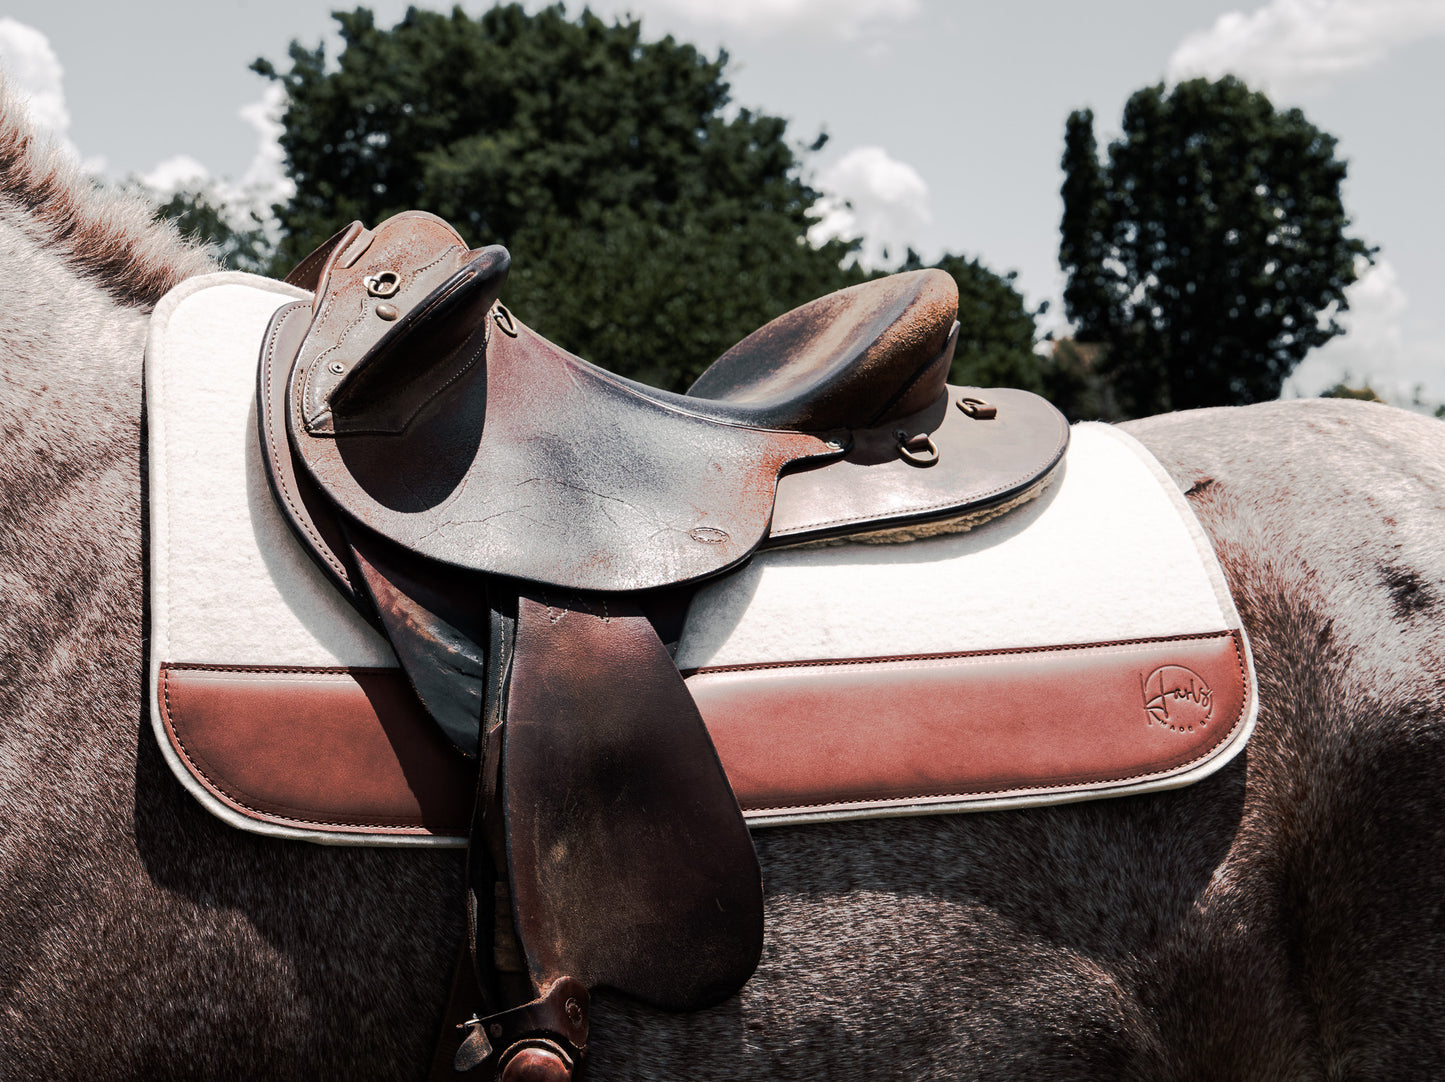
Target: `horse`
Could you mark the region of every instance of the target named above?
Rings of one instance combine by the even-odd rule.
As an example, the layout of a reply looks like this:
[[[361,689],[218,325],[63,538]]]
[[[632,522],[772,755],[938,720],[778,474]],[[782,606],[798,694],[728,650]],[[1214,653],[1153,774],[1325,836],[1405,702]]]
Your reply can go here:
[[[1445,1002],[1445,797],[1445,516],[1445,425],[1379,404],[1318,400],[1166,415],[1129,424],[1186,494],[1220,558],[1254,647],[1261,705],[1253,742],[1226,767],[1199,783],[1169,792],[1021,810],[773,828],[754,834],[766,886],[767,937],[758,971],[740,994],[705,1012],[669,1015],[605,993],[594,998],[589,1072],[592,1079],[1326,1079],[1445,1074],[1439,1017]],[[0,1076],[18,1078],[422,1078],[430,1058],[464,921],[461,853],[317,846],[244,834],[207,815],[169,772],[149,730],[145,692],[148,584],[141,360],[148,313],[170,286],[213,265],[133,196],[97,187],[38,143],[11,99],[0,104],[0,253],[7,287],[0,356],[0,567]]]

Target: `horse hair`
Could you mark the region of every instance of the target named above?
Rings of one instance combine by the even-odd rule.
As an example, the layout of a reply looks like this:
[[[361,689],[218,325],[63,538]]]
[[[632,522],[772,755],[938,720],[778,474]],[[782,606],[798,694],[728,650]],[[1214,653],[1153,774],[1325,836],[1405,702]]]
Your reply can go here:
[[[760,970],[739,996],[699,1014],[666,1015],[604,993],[595,999],[590,1079],[1312,1079],[1444,1077],[1445,775],[1445,424],[1365,402],[1312,402],[1170,415],[1133,426],[1189,496],[1220,555],[1255,647],[1262,703],[1254,741],[1219,774],[1169,793],[1018,811],[772,829],[755,834],[767,888],[767,938]],[[0,849],[0,1077],[64,1079],[423,1078],[462,929],[462,854],[319,846],[257,838],[207,814],[168,771],[149,728],[145,681],[146,542],[141,373],[147,311],[170,285],[211,265],[129,195],[99,190],[37,142],[14,102],[0,93],[0,256],[8,289],[0,339]]]
[[[216,268],[206,252],[181,242],[173,224],[156,219],[152,208],[137,195],[104,187],[83,174],[69,153],[36,135],[25,106],[0,78],[0,194],[24,214],[25,225],[39,243],[69,261],[76,272],[94,280],[120,303],[149,311],[164,294],[184,278]]]

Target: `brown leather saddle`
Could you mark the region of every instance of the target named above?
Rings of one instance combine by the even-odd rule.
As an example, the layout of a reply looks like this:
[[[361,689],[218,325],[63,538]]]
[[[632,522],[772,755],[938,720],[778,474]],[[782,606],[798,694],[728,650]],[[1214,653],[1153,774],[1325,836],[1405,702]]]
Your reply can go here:
[[[412,211],[369,231],[355,222],[306,259],[288,279],[315,297],[280,309],[267,332],[259,376],[259,427],[273,492],[296,533],[334,583],[390,641],[419,699],[450,742],[480,765],[468,869],[471,960],[460,967],[453,1005],[463,1016],[437,1057],[441,1074],[567,1079],[586,1051],[588,989],[604,985],[668,1010],[700,1009],[734,994],[755,970],[762,943],[762,881],[748,831],[707,732],[670,655],[691,590],[767,546],[946,529],[1003,511],[1040,489],[1063,455],[1068,427],[1051,405],[1022,391],[965,391],[945,385],[957,335],[955,284],[941,271],[906,273],[832,294],[778,318],[725,353],[684,396],[643,386],[590,365],[529,330],[499,303],[510,257],[500,246],[469,250],[446,222]]]

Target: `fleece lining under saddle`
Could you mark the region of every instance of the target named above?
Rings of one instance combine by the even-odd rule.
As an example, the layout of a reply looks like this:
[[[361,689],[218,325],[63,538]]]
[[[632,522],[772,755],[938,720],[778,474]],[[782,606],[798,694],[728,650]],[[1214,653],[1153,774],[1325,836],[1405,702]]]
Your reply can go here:
[[[668,395],[604,374],[532,334],[496,303],[507,261],[502,249],[468,252],[439,220],[411,214],[371,232],[352,226],[303,269],[316,299],[278,311],[263,352],[259,419],[264,457],[285,516],[357,612],[386,632],[427,711],[462,752],[484,750],[473,850],[473,907],[502,873],[525,960],[532,1003],[497,1012],[511,993],[494,985],[473,990],[494,1012],[467,1030],[456,1068],[495,1072],[533,1053],[570,1070],[586,1041],[584,987],[606,985],[677,1010],[717,1001],[747,979],[761,943],[761,894],[744,822],[699,712],[664,643],[667,605],[766,545],[994,513],[1033,493],[1063,454],[1062,422],[1039,399],[1007,391],[986,402],[943,388],[955,327],[939,313],[937,277],[925,275],[809,305],[748,339],[714,367],[716,398]],[[795,370],[775,352],[781,342],[799,359]],[[869,493],[868,477],[900,476]],[[168,688],[162,713],[175,741]],[[1165,674],[1160,695],[1179,691]]]

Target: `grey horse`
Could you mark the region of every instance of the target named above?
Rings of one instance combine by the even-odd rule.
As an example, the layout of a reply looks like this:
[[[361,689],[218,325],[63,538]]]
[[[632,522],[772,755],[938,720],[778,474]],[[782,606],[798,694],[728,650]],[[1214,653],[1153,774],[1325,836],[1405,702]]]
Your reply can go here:
[[[760,970],[739,996],[706,1013],[667,1016],[603,995],[594,1009],[591,1079],[1353,1079],[1445,1076],[1445,424],[1376,405],[1318,401],[1162,416],[1131,425],[1186,492],[1219,553],[1255,647],[1262,710],[1247,751],[1207,781],[1169,793],[1033,810],[773,829],[755,835],[767,885],[767,940]],[[128,196],[96,189],[34,143],[14,104],[0,100],[0,434],[0,1077],[8,1079],[392,1079],[425,1076],[462,927],[462,854],[334,848],[262,839],[223,826],[181,789],[156,750],[145,710],[146,574],[141,359],[148,312],[171,284],[211,266]]]

